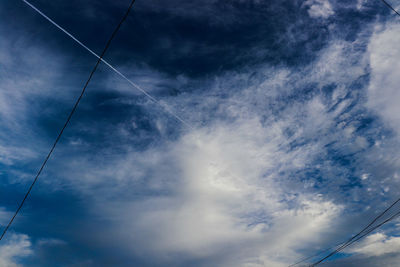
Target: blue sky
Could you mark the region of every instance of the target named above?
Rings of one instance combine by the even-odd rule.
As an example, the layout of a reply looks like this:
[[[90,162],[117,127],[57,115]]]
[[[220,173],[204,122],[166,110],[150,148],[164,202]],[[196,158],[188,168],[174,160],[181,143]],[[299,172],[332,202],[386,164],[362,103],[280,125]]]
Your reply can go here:
[[[400,100],[399,85],[400,31],[399,19],[378,0],[308,0],[304,1],[220,0],[180,1],[138,0],[104,58],[130,79],[192,126],[185,126],[103,64],[95,75],[79,108],[15,224],[0,245],[0,266],[285,266],[347,239],[399,196]],[[94,57],[21,1],[1,1],[0,8],[0,134],[0,226],[5,225],[21,200],[96,61]],[[99,54],[130,1],[60,1],[31,0],[33,4]],[[400,240],[397,220],[374,233],[324,266],[395,266],[400,259]],[[400,9],[400,1],[392,0],[391,5]]]

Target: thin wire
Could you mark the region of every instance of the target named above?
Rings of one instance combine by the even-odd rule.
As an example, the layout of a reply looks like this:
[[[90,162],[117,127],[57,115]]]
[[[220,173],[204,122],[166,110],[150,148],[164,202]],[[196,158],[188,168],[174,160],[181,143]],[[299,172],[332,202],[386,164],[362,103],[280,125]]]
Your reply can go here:
[[[381,0],[384,4],[397,14],[399,17],[400,15],[400,13],[393,8],[387,1],[383,0]]]
[[[63,32],[85,49],[93,55],[99,59],[116,73],[130,84],[136,89],[142,93],[152,101],[159,105],[163,108],[171,115],[190,129],[194,130],[193,126],[178,115],[173,112],[169,106],[164,104],[159,101],[145,90],[133,82],[128,78],[109,63],[98,55],[74,36],[54,21],[33,5],[26,0],[21,0],[28,5],[43,17]]]
[[[321,254],[322,254],[331,250],[344,244],[345,243],[341,243],[329,248],[319,252],[313,255],[309,256],[305,258],[303,258],[295,263],[292,264],[287,267],[293,267],[306,261],[320,255]]]
[[[303,259],[298,262],[291,265],[289,267],[297,265],[311,258],[312,258],[340,245],[341,246],[326,256],[323,260],[324,260],[330,257],[340,251],[342,247],[344,247],[362,234],[369,228],[378,220],[400,201],[400,197],[381,213],[377,216],[366,226],[359,232],[355,235],[345,242],[332,247],[316,254]]]
[[[342,250],[349,246],[358,241],[369,234],[370,233],[383,225],[391,221],[400,215],[400,211],[399,211],[383,222],[372,228],[365,233],[361,236],[354,240],[350,243],[345,246]]]
[[[195,130],[195,127],[190,123],[186,121],[178,115],[172,111],[169,106],[159,101],[151,95],[145,90],[136,84],[119,71],[117,69],[104,59],[100,57],[93,51],[74,36],[50,18],[36,7],[30,3],[26,0],[21,0],[24,2],[39,14],[59,29],[85,49],[100,60],[116,73],[130,84],[136,89],[143,93],[147,97],[152,101],[157,104],[161,106],[165,111],[174,117],[184,125],[191,130]],[[234,175],[228,170],[225,169],[223,170],[233,177],[238,178]],[[197,132],[194,138],[200,140]],[[211,162],[218,167],[219,167],[219,163]]]
[[[349,246],[363,238],[373,231],[377,229],[388,222],[389,222],[394,219],[400,215],[400,211],[396,213],[389,218],[377,225],[367,231],[367,232],[360,236],[356,239],[353,240],[347,244],[338,251],[339,252]],[[321,263],[327,259],[327,257],[326,257],[316,262],[309,266],[313,267]],[[331,256],[337,253],[337,252],[331,255]]]
[[[112,41],[119,30],[121,26],[126,19],[132,8],[135,1],[136,0],[132,0],[125,14],[114,31],[109,39],[96,64],[92,70],[82,90],[80,95],[76,101],[67,119],[57,137],[49,152],[46,157],[41,166],[35,178],[29,188],[22,201],[15,212],[13,216],[6,227],[2,233],[0,237],[0,242],[7,232],[11,225],[23,206],[31,191],[33,187],[37,181],[44,168],[52,154],[62,135],[64,131],[68,125],[80,102],[86,90],[86,89],[90,82],[100,63],[102,58],[108,49]]]
[[[313,266],[314,266],[322,262],[352,244],[367,235],[371,232],[387,222],[389,219],[389,221],[400,214],[400,212],[395,214],[390,218],[382,223],[376,226],[369,230],[367,230],[370,227],[387,212],[395,205],[400,201],[400,198],[399,198],[383,212],[377,216],[374,220],[365,227],[358,233],[352,237],[350,239],[337,249],[322,259],[312,265]],[[383,0],[381,0],[382,2],[399,16],[400,16],[400,13],[393,8],[387,1]],[[363,234],[364,231],[368,231],[367,232]]]
[[[0,241],[2,239],[21,208],[41,173],[57,144],[76,109],[80,101],[84,94],[85,90],[98,66],[100,62],[104,63],[120,76],[130,83],[134,87],[140,91],[151,100],[161,106],[169,113],[189,128],[193,129],[193,127],[179,116],[172,112],[169,107],[160,102],[139,86],[134,83],[114,67],[102,58],[119,28],[128,15],[135,0],[133,0],[126,14],[108,42],[101,56],[99,56],[75,37],[63,28],[26,0],[22,0],[28,5],[59,29],[92,54],[98,58],[98,60],[92,72],[70,114],[64,126],[60,132],[53,146],[42,165],[38,173],[23,200],[1,236]],[[318,262],[314,266],[350,245],[366,235],[366,233],[360,237],[360,235],[387,212],[392,207],[400,200],[400,198],[382,213],[378,216],[367,226],[357,234],[351,238],[340,247]],[[384,0],[380,0],[399,16],[400,14],[388,3]],[[306,258],[301,261],[290,266],[296,265],[308,259],[316,256],[326,251],[325,250],[315,255]],[[373,228],[367,232],[367,234],[376,229],[377,228]],[[379,226],[387,222],[387,221],[379,225]]]
[[[394,206],[400,201],[400,198],[399,198],[387,208],[376,217],[366,226],[359,232],[355,235],[345,242],[344,242],[342,246],[333,251],[322,259],[322,261],[332,256],[338,252],[340,251],[355,239],[361,235],[366,231],[378,220],[385,214]]]

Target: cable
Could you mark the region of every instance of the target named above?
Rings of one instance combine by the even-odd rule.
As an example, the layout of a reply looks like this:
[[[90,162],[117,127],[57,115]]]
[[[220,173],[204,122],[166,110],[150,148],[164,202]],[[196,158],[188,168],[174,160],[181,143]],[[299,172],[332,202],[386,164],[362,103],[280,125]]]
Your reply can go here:
[[[377,229],[388,222],[389,222],[394,219],[400,215],[400,211],[399,211],[386,220],[370,229],[365,233],[360,236],[356,239],[355,239],[348,243],[339,250],[331,255],[329,257],[339,252],[349,246],[363,238],[373,231]],[[309,266],[313,267],[321,263],[327,259],[328,258],[328,256],[316,262]]]
[[[384,0],[381,0],[384,4],[397,14],[399,17],[400,15],[400,13],[393,8],[389,3]]]
[[[319,261],[313,264],[312,266],[314,266],[322,262],[345,248],[350,245],[362,238],[374,230],[382,225],[388,221],[385,221],[377,226],[376,226],[369,230],[366,230],[370,227],[387,212],[395,205],[400,201],[400,198],[399,198],[383,212],[380,214],[371,222],[358,233],[352,237],[342,245]],[[384,0],[381,0],[382,2],[399,16],[400,16],[400,13],[395,10],[389,3]],[[294,264],[293,264],[289,266],[294,266],[307,260],[317,255],[314,255],[306,258]],[[393,215],[397,217],[400,213],[400,212]],[[391,220],[393,216],[392,217],[387,220]],[[364,231],[368,231],[367,232],[363,234]],[[322,253],[321,251],[317,256]],[[324,250],[323,252],[327,251],[328,250]]]
[[[102,58],[108,49],[111,42],[128,15],[135,1],[135,0],[132,1],[126,13],[113,33],[101,55],[99,56],[90,49],[71,34],[48,17],[42,12],[26,0],[22,0],[28,5],[41,15],[66,34],[92,54],[98,58],[98,60],[82,90],[81,94],[77,100],[64,125],[56,139],[50,151],[45,159],[34,180],[15,213],[0,237],[1,241],[25,202],[38,178],[43,170],[61,137],[65,129],[69,123],[86,90],[86,89],[99,65],[101,61],[104,63],[120,76],[129,82],[133,86],[144,94],[150,99],[164,108],[169,113],[181,122],[193,130],[193,127],[179,116],[173,113],[169,108],[170,107],[164,105],[144,90],[134,83],[109,63]],[[400,198],[382,213],[378,216],[367,226],[357,234],[351,238],[340,247],[318,262],[319,263],[345,248],[366,235],[359,236],[377,220],[382,216],[393,206],[400,200]],[[400,14],[388,3],[384,0],[380,0],[399,16]],[[296,265],[310,258],[320,254],[328,250],[325,250],[315,255],[307,258],[290,266]],[[367,234],[376,229],[374,228],[368,231]]]
[[[332,256],[341,250],[342,250],[342,247],[346,247],[348,243],[350,243],[355,239],[361,235],[386,213],[394,206],[399,202],[400,202],[400,198],[394,202],[387,208],[377,216],[366,226],[359,232],[355,235],[345,242],[325,250],[314,255],[303,259],[298,262],[291,265],[289,267],[297,265],[309,259],[321,254],[322,253],[327,251],[340,245],[341,246],[329,254],[324,258],[321,260],[324,260]]]
[[[292,264],[287,267],[293,267],[308,260],[313,258],[319,255],[329,251],[344,244],[345,243],[341,243],[329,248],[319,252],[313,255],[309,256],[305,258],[303,258],[295,263]]]
[[[400,198],[399,198],[381,213],[376,217],[366,226],[359,232],[355,235],[345,242],[343,243],[344,244],[332,252],[322,259],[322,261],[332,256],[343,249],[345,247],[355,239],[361,235],[362,235],[364,231],[365,231],[369,228],[378,220],[385,214],[394,206],[400,201]]]
[[[375,230],[388,222],[392,221],[394,219],[400,215],[400,211],[381,223],[369,230],[361,236],[354,240],[350,243],[345,246],[342,250],[349,246],[358,241],[369,234]]]
[[[145,90],[133,82],[124,75],[109,63],[94,52],[70,33],[54,21],[33,5],[26,0],[21,0],[24,2],[38,13],[47,20],[67,35],[85,49],[93,55],[99,59],[116,73],[121,77],[146,96],[152,101],[159,105],[171,115],[190,129],[194,130],[193,126],[178,115],[173,112],[168,105],[163,104],[151,95]]]
[[[64,131],[68,125],[80,102],[86,90],[86,89],[90,82],[100,63],[102,58],[105,54],[114,38],[119,30],[121,26],[128,16],[134,4],[135,0],[132,0],[125,14],[112,34],[108,41],[97,62],[91,72],[82,90],[80,95],[76,101],[67,119],[57,137],[54,143],[42,164],[38,172],[28,190],[20,204],[0,237],[0,241],[2,240],[11,225],[16,217],[23,206],[31,191],[38,179],[43,170],[52,154],[62,135]]]

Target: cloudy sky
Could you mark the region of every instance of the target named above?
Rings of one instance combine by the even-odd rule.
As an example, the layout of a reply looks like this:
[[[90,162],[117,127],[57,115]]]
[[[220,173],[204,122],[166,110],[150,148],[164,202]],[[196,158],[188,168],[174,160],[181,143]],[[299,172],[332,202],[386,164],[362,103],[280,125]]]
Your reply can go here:
[[[400,19],[379,0],[209,0],[187,1],[138,0],[104,58],[128,78],[158,100],[158,105],[102,63],[96,73],[78,110],[22,211],[0,245],[0,267],[94,266],[285,266],[346,240],[398,197],[400,188],[400,45]],[[5,226],[27,190],[97,59],[47,21],[21,0],[0,1],[0,226]],[[30,0],[34,5],[97,53],[101,52],[107,40],[129,4],[130,0]],[[400,220],[387,225],[329,261],[323,266],[396,266],[400,259]],[[395,8],[400,8],[400,0],[389,0]],[[186,125],[170,114],[182,119]]]

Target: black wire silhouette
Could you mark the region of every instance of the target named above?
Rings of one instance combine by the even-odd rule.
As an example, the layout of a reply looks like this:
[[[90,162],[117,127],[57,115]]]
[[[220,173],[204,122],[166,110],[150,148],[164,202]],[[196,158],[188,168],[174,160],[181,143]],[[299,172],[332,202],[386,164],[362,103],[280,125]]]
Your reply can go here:
[[[321,262],[337,253],[342,250],[350,244],[354,243],[354,240],[359,240],[358,237],[363,235],[365,231],[369,231],[368,229],[378,220],[385,214],[394,206],[400,201],[400,198],[399,198],[386,209],[377,216],[366,226],[359,232],[355,235],[345,242],[339,247],[335,250],[333,251],[322,259],[319,261]]]
[[[342,245],[334,251],[329,254],[320,260],[311,265],[311,266],[315,266],[329,258],[355,242],[356,242],[384,224],[392,220],[396,217],[400,215],[400,211],[388,219],[374,227],[368,230],[373,224],[385,214],[394,206],[400,201],[400,197],[386,209],[375,218],[374,218],[372,222],[370,223],[365,227],[358,233],[352,237]],[[399,16],[400,16],[400,13],[395,10],[387,1],[383,0],[381,0],[382,2]]]
[[[341,251],[355,242],[356,242],[370,233],[381,226],[389,221],[393,220],[396,217],[400,215],[400,211],[388,219],[369,230],[367,229],[370,227],[395,205],[400,201],[400,198],[394,202],[385,210],[376,217],[365,227],[359,232],[344,243],[338,248],[320,260],[312,264],[311,266],[316,266],[330,257]],[[310,256],[299,261],[298,262],[291,265],[289,266],[294,266],[301,263],[322,253],[328,250],[325,250],[321,252],[312,256]],[[385,0],[381,0],[382,2],[383,3],[393,11],[400,17],[400,13],[395,9],[387,2]]]
[[[16,217],[20,211],[38,179],[43,170],[52,154],[58,143],[64,131],[68,125],[80,102],[86,90],[87,86],[88,86],[102,59],[121,26],[128,16],[136,0],[132,0],[125,14],[113,32],[95,65],[90,74],[82,90],[80,95],[76,101],[67,119],[57,137],[41,166],[28,190],[8,224],[3,231],[0,237],[0,242],[7,232]]]
[[[377,229],[383,225],[391,221],[396,218],[400,215],[400,211],[396,213],[389,218],[370,229],[366,232],[350,242],[343,246],[339,249],[330,254],[322,259],[310,265],[312,267],[313,267],[321,263],[327,259],[328,258],[339,252],[349,246],[363,238],[373,231]]]
[[[384,4],[397,14],[399,17],[400,15],[400,13],[393,8],[387,1],[383,0],[381,0]]]

